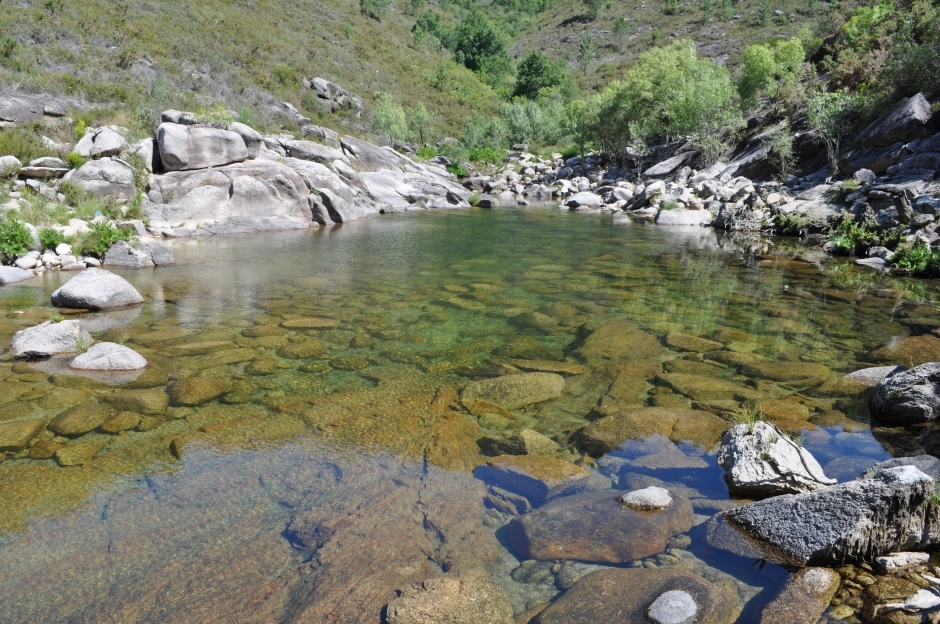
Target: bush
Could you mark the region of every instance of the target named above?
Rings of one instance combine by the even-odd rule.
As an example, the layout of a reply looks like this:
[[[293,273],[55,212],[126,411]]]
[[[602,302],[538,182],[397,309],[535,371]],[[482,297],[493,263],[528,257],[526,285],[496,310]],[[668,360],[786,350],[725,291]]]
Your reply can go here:
[[[39,238],[43,250],[54,249],[60,244],[68,242],[68,238],[59,230],[52,228],[41,228],[39,231]]]
[[[898,247],[892,260],[902,268],[914,275],[936,275],[940,274],[940,253],[931,250],[930,246],[921,241],[913,245],[903,245]]]
[[[492,148],[474,148],[469,150],[468,151],[468,157],[471,162],[486,162],[492,164],[501,163],[506,153],[501,150]]]
[[[428,160],[437,156],[437,151],[434,147],[424,146],[426,147],[421,147],[416,151],[415,156],[418,161],[423,161]]]
[[[81,236],[73,244],[73,253],[84,255],[91,255],[99,258],[103,257],[113,244],[120,241],[132,241],[137,239],[135,232],[131,229],[123,227],[116,227],[106,220],[98,223],[92,223],[88,232]]]
[[[275,81],[282,86],[287,87],[293,87],[297,85],[298,81],[294,70],[288,65],[281,64],[273,67],[272,70],[272,75]]]
[[[379,92],[374,95],[373,130],[391,145],[403,139],[408,130],[407,118],[403,109],[400,105],[392,101],[389,95],[384,92]]]
[[[75,152],[71,152],[66,156],[65,161],[71,169],[78,169],[88,161],[88,159]]]
[[[391,2],[391,0],[360,0],[360,10],[362,14],[377,20],[380,21]]]
[[[476,71],[488,70],[491,74],[495,68],[502,65],[502,61],[509,62],[506,53],[506,45],[502,37],[482,12],[474,9],[469,12],[461,21],[456,29],[445,43],[452,51],[459,62],[469,69]]]
[[[28,253],[28,246],[33,243],[32,237],[25,225],[9,213],[5,221],[0,221],[0,259],[4,264],[8,264],[17,258]]]
[[[446,170],[450,173],[459,177],[465,177],[469,175],[469,172],[459,163],[452,163],[446,166]]]
[[[435,37],[442,45],[447,38],[448,34],[439,15],[429,9],[419,17],[412,29],[413,34],[416,46],[420,46],[427,36]]]
[[[798,78],[806,52],[799,38],[794,38],[788,41],[779,40],[747,46],[743,54],[742,77],[738,88],[743,101],[753,104],[760,95],[774,96],[779,87],[793,84]]]
[[[12,155],[19,159],[24,165],[37,158],[54,155],[54,151],[44,145],[41,139],[38,126],[28,125],[10,128],[0,129],[0,155]]]

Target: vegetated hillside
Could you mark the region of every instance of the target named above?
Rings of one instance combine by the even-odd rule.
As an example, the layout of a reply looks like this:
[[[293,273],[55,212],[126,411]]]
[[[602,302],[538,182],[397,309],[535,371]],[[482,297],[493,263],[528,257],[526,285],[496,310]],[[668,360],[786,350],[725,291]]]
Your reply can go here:
[[[361,121],[352,113],[327,114],[311,90],[303,88],[302,78],[323,77],[362,97],[368,108],[375,91],[387,91],[398,104],[408,107],[423,101],[442,129],[459,128],[468,115],[492,111],[498,102],[491,89],[472,72],[450,61],[450,54],[427,46],[416,50],[411,29],[415,21],[393,5],[383,12],[380,20],[363,15],[358,0],[103,0],[6,0],[0,10],[0,88],[2,92],[70,94],[136,111],[173,107],[190,110],[219,103],[241,110],[256,123],[273,129],[279,121],[269,107],[281,100],[290,102],[316,123],[356,132],[368,127],[368,113]]]

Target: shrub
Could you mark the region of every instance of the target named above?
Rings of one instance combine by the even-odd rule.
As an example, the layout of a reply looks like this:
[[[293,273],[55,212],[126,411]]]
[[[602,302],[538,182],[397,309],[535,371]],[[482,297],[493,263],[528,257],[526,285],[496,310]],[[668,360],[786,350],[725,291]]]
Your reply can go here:
[[[65,161],[71,169],[78,169],[88,161],[88,159],[75,152],[71,152],[66,156]]]
[[[32,237],[25,225],[13,216],[8,214],[6,220],[0,222],[0,260],[4,263],[10,263],[18,257],[25,255],[28,251],[28,246],[33,243]]]
[[[391,145],[397,140],[402,140],[407,132],[408,128],[407,119],[404,111],[400,105],[392,101],[389,95],[384,92],[379,92],[374,95],[373,130]]]
[[[231,113],[222,103],[217,103],[207,107],[199,107],[194,112],[195,117],[199,122],[211,125],[225,125],[229,124],[234,120]]]
[[[39,238],[43,250],[51,249],[53,250],[60,244],[68,242],[68,238],[59,230],[52,228],[41,228],[39,231]]]
[[[474,192],[469,195],[468,199],[468,203],[472,206],[476,206],[479,202],[481,198],[480,193]]]
[[[821,83],[816,83],[811,90],[805,104],[808,123],[811,128],[816,131],[826,150],[831,172],[837,172],[842,142],[852,127],[852,116],[855,109],[856,101],[853,95],[845,91],[828,92]]]
[[[597,51],[597,47],[590,35],[585,34],[582,39],[579,45],[579,49],[577,58],[578,64],[582,72],[586,72],[589,65],[595,59]]]
[[[624,37],[628,36],[630,31],[630,26],[629,22],[625,16],[619,16],[616,20],[613,29],[613,33],[617,40],[617,45],[618,49],[622,47]]]
[[[272,75],[275,81],[282,86],[289,87],[293,87],[297,85],[298,81],[295,72],[290,66],[282,64],[273,66],[272,71]]]
[[[381,21],[381,19],[391,2],[391,0],[360,0],[360,10],[362,14],[374,19]]]
[[[468,150],[468,157],[471,162],[485,162],[493,164],[502,162],[505,154],[502,150],[492,148],[482,147]]]
[[[448,33],[439,15],[429,9],[419,17],[412,28],[412,32],[414,37],[416,46],[420,46],[426,38],[430,36],[436,38],[441,45],[447,38]]]
[[[452,163],[446,166],[446,170],[450,173],[459,177],[465,177],[469,175],[469,172],[459,163]]]
[[[73,252],[85,255],[90,255],[102,258],[114,243],[121,241],[131,241],[136,239],[136,235],[133,230],[123,227],[116,227],[106,220],[98,223],[92,223],[88,232],[81,236],[73,244]]]
[[[475,9],[469,12],[461,21],[456,29],[445,44],[452,50],[459,62],[469,69],[480,72],[489,67],[490,73],[499,63],[493,62],[503,60],[508,61],[506,54],[506,45],[501,35],[483,13]]]
[[[53,155],[53,150],[47,147],[43,143],[37,126],[27,125],[10,128],[0,129],[0,155],[13,155],[25,164],[34,159],[46,156]]]
[[[592,20],[596,20],[599,15],[601,7],[605,0],[583,0],[585,8],[587,12],[587,16]]]
[[[417,140],[419,145],[424,146],[430,134],[433,122],[433,118],[423,103],[419,102],[417,106],[409,109],[407,116],[407,123],[412,134]]]
[[[797,236],[801,234],[803,230],[807,225],[806,219],[801,215],[794,213],[779,213],[774,216],[774,221],[778,232],[783,235],[793,236]]]
[[[752,104],[760,95],[774,96],[779,87],[793,84],[798,78],[806,52],[800,39],[794,38],[788,41],[774,40],[769,43],[755,44],[747,47],[743,53],[742,76],[738,89],[742,99]]]
[[[425,146],[421,147],[416,151],[415,156],[418,161],[424,161],[433,158],[437,155],[437,150],[433,147]]]

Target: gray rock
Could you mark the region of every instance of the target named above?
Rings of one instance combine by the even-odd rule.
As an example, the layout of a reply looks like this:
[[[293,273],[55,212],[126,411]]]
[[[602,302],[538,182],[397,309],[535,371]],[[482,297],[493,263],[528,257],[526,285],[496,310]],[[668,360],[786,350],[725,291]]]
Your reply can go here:
[[[147,254],[155,266],[165,266],[174,264],[175,260],[171,250],[166,244],[153,240],[141,240],[137,242],[137,249],[142,252]]]
[[[318,143],[310,141],[298,141],[288,141],[284,145],[291,157],[303,160],[315,162],[322,164],[329,164],[337,160],[349,164],[349,160],[346,155],[341,150]]]
[[[93,144],[89,152],[90,157],[97,158],[119,155],[123,150],[127,148],[127,143],[123,137],[111,128],[104,128],[94,134]]]
[[[903,372],[897,373],[879,382],[874,393],[869,399],[869,406],[873,417],[889,422],[906,423],[924,422],[936,419],[940,414],[940,363],[931,362]]]
[[[909,98],[903,98],[890,110],[874,121],[859,134],[855,142],[859,147],[885,147],[898,143],[906,143],[916,138],[926,136],[926,130],[925,126],[932,114],[930,104],[921,92]]]
[[[44,101],[36,97],[16,95],[0,95],[0,121],[12,122],[20,124],[38,121],[44,116]]]
[[[121,161],[115,160],[99,160],[86,162],[80,169],[74,171],[69,179],[70,183],[94,194],[97,198],[123,201],[131,201],[136,195],[137,191],[133,169]]]
[[[55,117],[64,117],[67,113],[67,109],[62,103],[54,101],[48,101],[44,103],[43,111],[46,116]]]
[[[937,515],[932,505],[927,504],[934,493],[934,480],[913,466],[902,466],[884,470],[871,477],[800,494],[778,496],[724,512],[724,518],[770,559],[781,564],[801,567],[808,565],[839,565],[862,560],[867,561],[890,552],[924,548],[936,542],[938,536],[931,534],[929,516]]]
[[[553,455],[559,451],[558,444],[546,436],[530,429],[523,429],[517,431],[505,432],[482,438],[478,443],[483,451],[490,455]]]
[[[633,509],[643,511],[653,511],[667,508],[672,505],[673,500],[667,489],[656,486],[650,486],[639,490],[635,490],[626,494],[620,499],[623,504]]]
[[[9,155],[5,156],[0,156],[0,176],[9,177],[17,173],[22,167],[21,161],[14,156]]]
[[[643,172],[643,176],[652,177],[664,176],[671,173],[697,153],[695,152],[684,152],[659,163],[649,168]]]
[[[660,210],[657,215],[655,221],[659,225],[698,226],[711,224],[714,216],[707,210],[691,210],[678,208],[670,210]]]
[[[845,154],[839,161],[839,166],[843,172],[852,173],[861,169],[867,169],[877,174],[883,174],[891,167],[898,164],[907,153],[903,143],[898,143],[885,147],[872,147],[855,149]]]
[[[903,466],[914,466],[935,480],[940,479],[940,459],[930,455],[921,455],[917,456],[894,458],[876,463],[867,469],[858,476],[859,479],[867,478],[881,470]]]
[[[679,590],[670,590],[660,595],[650,606],[647,613],[647,617],[656,624],[689,624],[695,621],[698,607],[693,597],[685,591]]]
[[[59,354],[76,352],[80,342],[89,345],[93,342],[92,338],[80,321],[68,320],[55,323],[49,320],[37,326],[15,332],[11,344],[11,348],[15,358],[44,358]]]
[[[40,158],[34,159],[29,162],[29,166],[34,167],[56,168],[60,169],[69,167],[65,162],[58,158],[52,157],[42,157]]]
[[[240,135],[247,149],[249,159],[257,158],[259,154],[262,143],[262,137],[258,132],[246,125],[238,122],[233,122],[226,128],[230,131]]]
[[[877,178],[874,172],[868,169],[863,168],[856,171],[853,175],[853,179],[857,182],[864,184],[871,184],[875,182]]]
[[[242,136],[236,132],[220,129],[167,123],[163,123],[158,127],[156,138],[161,162],[167,171],[180,171],[217,167],[243,161],[249,158],[250,152]]]
[[[485,401],[496,404],[507,410],[516,409],[558,397],[566,384],[563,376],[552,373],[523,373],[495,378],[476,381],[469,384],[462,390],[461,399],[465,403],[472,401]]]
[[[162,165],[159,159],[159,151],[154,138],[147,138],[139,141],[129,148],[131,152],[141,157],[148,172],[151,173],[162,170]]]
[[[382,148],[370,143],[348,136],[343,136],[341,145],[351,164],[355,165],[360,172],[373,172],[383,170],[403,170],[406,164],[410,162],[404,157],[389,149]]]
[[[603,198],[596,194],[586,191],[574,194],[565,201],[564,205],[571,208],[588,207],[599,207],[603,205]]]
[[[36,277],[35,273],[16,267],[4,266],[0,266],[0,285],[6,285],[21,282]]]
[[[875,558],[875,567],[883,573],[889,574],[901,571],[914,566],[927,564],[930,558],[930,554],[925,552],[901,552]]]
[[[903,366],[884,366],[882,367],[872,367],[863,369],[847,374],[844,378],[854,382],[872,387],[876,386],[883,380],[891,376],[908,370],[908,368]]]
[[[811,491],[837,483],[834,479],[828,478],[814,457],[805,449],[795,443],[775,425],[758,421],[752,425],[740,424],[727,431],[722,438],[722,444],[718,457],[718,463],[725,470],[725,480],[731,493],[754,498]]]
[[[52,294],[52,302],[54,306],[96,310],[114,308],[143,303],[144,299],[131,284],[121,277],[103,269],[91,268],[83,271],[74,277]]]
[[[39,264],[39,259],[29,256],[25,256],[18,259],[14,262],[14,266],[22,270],[28,270],[36,268]]]
[[[104,265],[109,266],[127,268],[146,268],[153,267],[154,263],[146,252],[136,249],[125,241],[118,241],[108,250],[104,258]]]
[[[147,366],[146,358],[129,348],[115,343],[101,342],[90,347],[86,352],[79,355],[69,364],[70,368],[80,370],[111,371],[121,371],[140,370]]]
[[[325,188],[319,190],[318,196],[319,201],[315,208],[312,208],[314,220],[321,224],[350,222],[366,216],[366,212],[361,208],[337,195],[331,191]],[[324,209],[327,214],[322,214]]]
[[[761,615],[760,624],[815,624],[826,609],[841,585],[842,579],[838,572],[830,569],[813,567],[802,570],[792,576],[773,600],[766,606]]]

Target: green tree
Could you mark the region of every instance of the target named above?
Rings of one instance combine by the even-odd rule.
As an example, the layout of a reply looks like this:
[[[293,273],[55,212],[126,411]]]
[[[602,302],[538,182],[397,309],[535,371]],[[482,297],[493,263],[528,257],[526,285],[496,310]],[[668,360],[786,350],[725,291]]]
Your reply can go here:
[[[629,36],[630,28],[629,22],[625,16],[619,16],[614,23],[613,33],[617,39],[617,43],[618,49],[622,48],[624,36],[625,37]]]
[[[758,12],[759,23],[763,27],[769,26],[771,21],[772,9],[770,0],[760,0]]]
[[[769,43],[761,43],[748,46],[743,53],[742,76],[738,87],[742,100],[748,104],[753,104],[760,95],[774,96],[781,87],[793,85],[798,79],[805,55],[801,39],[793,38],[788,41],[776,40]]]
[[[561,64],[550,60],[540,51],[531,51],[520,63],[517,70],[517,76],[513,96],[517,96],[532,99],[536,99],[550,90],[561,86],[565,78],[565,70]]]
[[[407,114],[407,121],[412,133],[417,139],[420,146],[424,146],[429,136],[433,121],[433,119],[423,103],[419,102],[418,105],[410,109]]]
[[[474,9],[469,12],[461,21],[448,42],[449,46],[459,61],[469,69],[476,71],[482,71],[487,67],[492,68],[503,60],[508,61],[505,42],[497,30],[481,11]]]
[[[730,21],[733,17],[733,5],[732,0],[721,0],[721,18],[726,21]]]
[[[426,0],[407,0],[405,7],[405,13],[412,16],[416,16],[424,7],[426,3]]]
[[[805,104],[807,120],[811,129],[815,130],[827,153],[831,174],[837,172],[842,142],[852,128],[851,118],[854,112],[856,102],[855,97],[846,91],[829,92],[820,80],[812,86]]]
[[[706,22],[712,17],[713,7],[712,0],[703,0],[703,21]]]
[[[429,36],[435,37],[438,41],[443,42],[447,36],[447,31],[441,20],[440,16],[435,12],[428,10],[419,17],[412,29],[415,40],[416,46],[420,46],[423,41]]]
[[[597,48],[590,35],[585,34],[580,42],[577,60],[582,72],[586,72],[589,65],[596,57]]]
[[[409,129],[405,113],[400,105],[392,101],[391,97],[386,92],[379,92],[374,95],[373,130],[391,145],[403,139]]]
[[[564,116],[564,127],[567,133],[576,144],[583,161],[587,145],[591,142],[598,131],[599,114],[601,97],[596,95],[588,99],[572,101],[565,109]]]
[[[601,7],[606,0],[583,0],[587,15],[591,20],[596,20],[599,16]]]

